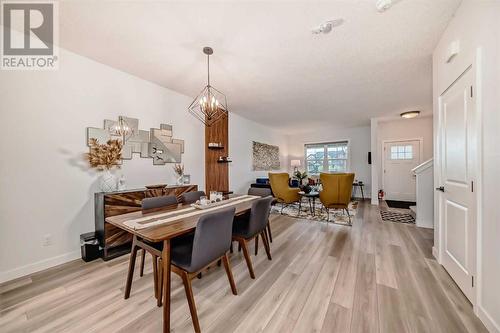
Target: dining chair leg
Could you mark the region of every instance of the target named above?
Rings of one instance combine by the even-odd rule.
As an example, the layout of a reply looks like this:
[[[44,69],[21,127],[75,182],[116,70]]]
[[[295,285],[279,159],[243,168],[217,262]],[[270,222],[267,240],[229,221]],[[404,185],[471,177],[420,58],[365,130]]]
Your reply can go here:
[[[267,236],[264,229],[264,231],[261,232],[262,238],[262,239],[264,246],[268,259],[268,260],[272,260],[271,254],[270,251],[269,240],[268,242]]]
[[[144,272],[145,257],[146,251],[145,249],[142,249],[140,269],[140,277],[142,277]]]
[[[259,236],[258,234],[255,238],[255,256],[259,255],[258,254],[258,246],[259,240]]]
[[[229,260],[227,254],[227,252],[222,258],[225,270],[230,284],[233,295],[237,295],[237,291],[232,272]]]
[[[270,242],[272,243],[273,242],[271,230],[270,226],[270,222],[268,220],[267,229],[267,230]]]
[[[250,275],[252,279],[255,279],[255,275],[254,272],[253,267],[249,253],[245,240],[241,239],[242,240],[238,240],[243,250],[243,252],[247,265]]]
[[[239,242],[238,247],[238,252],[241,252],[242,248],[241,244]]]
[[[159,299],[158,298],[158,271],[157,260],[157,256],[156,256],[152,254],[152,262],[153,270],[154,286],[154,290],[155,298]]]
[[[136,237],[134,236],[132,244],[132,248],[130,257],[129,266],[126,283],[125,289],[125,293],[124,298],[127,299],[130,297],[131,287],[134,271],[136,259],[138,248],[136,245]]]
[[[233,251],[233,242],[231,241],[230,249],[230,253],[233,253],[234,249]]]
[[[158,260],[158,268],[159,266],[158,273],[158,291],[157,306],[160,307],[162,306],[163,288],[163,267],[162,260],[161,256]]]
[[[183,271],[181,275],[183,282],[187,299],[191,315],[194,328],[195,332],[197,332],[197,333],[201,332],[197,315],[197,312],[194,299],[192,288],[191,281],[187,273]]]

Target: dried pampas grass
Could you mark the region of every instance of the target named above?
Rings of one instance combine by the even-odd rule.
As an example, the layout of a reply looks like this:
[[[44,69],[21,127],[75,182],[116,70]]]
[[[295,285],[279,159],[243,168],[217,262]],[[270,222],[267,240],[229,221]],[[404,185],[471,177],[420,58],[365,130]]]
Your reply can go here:
[[[91,167],[101,171],[105,170],[109,170],[113,168],[120,168],[119,163],[122,157],[121,153],[123,145],[120,140],[108,140],[106,144],[100,144],[97,139],[91,137],[89,144],[90,148],[90,152],[85,154],[85,158],[89,163]]]

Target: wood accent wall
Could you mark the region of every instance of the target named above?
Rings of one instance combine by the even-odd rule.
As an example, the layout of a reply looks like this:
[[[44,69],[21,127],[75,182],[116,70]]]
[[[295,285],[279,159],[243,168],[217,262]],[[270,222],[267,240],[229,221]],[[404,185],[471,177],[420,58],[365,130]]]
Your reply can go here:
[[[175,195],[178,199],[183,193],[198,190],[198,185],[181,185],[179,186],[169,186],[164,188],[154,189],[146,189],[130,190],[106,193],[103,192],[95,193],[95,226],[97,235],[100,245],[103,249],[103,259],[108,260],[130,252],[130,248],[132,239],[132,235],[122,229],[116,227],[104,221],[108,217],[124,214],[141,210],[141,205],[144,198],[169,195]]]
[[[208,196],[210,191],[229,192],[229,175],[228,171],[229,163],[217,163],[219,156],[229,156],[228,123],[228,116],[225,116],[210,127],[206,126],[205,127],[205,190]],[[208,149],[208,142],[219,142],[223,144],[224,149]]]

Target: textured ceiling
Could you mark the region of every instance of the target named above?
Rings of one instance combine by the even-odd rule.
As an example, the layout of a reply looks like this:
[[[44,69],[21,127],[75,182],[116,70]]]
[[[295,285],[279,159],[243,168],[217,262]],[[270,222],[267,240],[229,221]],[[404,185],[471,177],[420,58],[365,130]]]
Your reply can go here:
[[[189,96],[196,96],[206,83],[206,60],[201,48],[207,45],[213,47],[215,52],[211,59],[211,74],[212,84],[227,95],[230,110],[254,121],[288,131],[299,129],[322,127],[349,127],[369,124],[370,117],[390,116],[409,109],[419,109],[430,113],[432,108],[432,80],[431,53],[461,0],[401,0],[385,13],[378,13],[372,0],[329,1],[325,2],[307,1],[289,2],[283,1],[227,2],[159,1],[66,1],[60,3],[60,44],[67,49]],[[312,35],[310,30],[327,19],[343,18],[346,22],[328,35]]]

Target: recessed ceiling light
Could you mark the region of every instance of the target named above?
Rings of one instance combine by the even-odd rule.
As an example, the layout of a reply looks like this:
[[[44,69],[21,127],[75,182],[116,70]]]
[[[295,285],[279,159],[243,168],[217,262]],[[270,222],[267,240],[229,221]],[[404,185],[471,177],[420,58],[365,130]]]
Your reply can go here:
[[[312,29],[312,33],[315,34],[322,34],[320,33],[326,34],[330,33],[334,27],[337,27],[343,24],[344,20],[340,18],[340,19],[331,20],[327,21]]]
[[[392,7],[393,3],[393,0],[377,0],[376,3],[376,7],[379,12],[383,12],[387,10]]]
[[[408,111],[400,114],[401,117],[407,119],[415,118],[415,117],[419,116],[420,112],[421,111]]]

